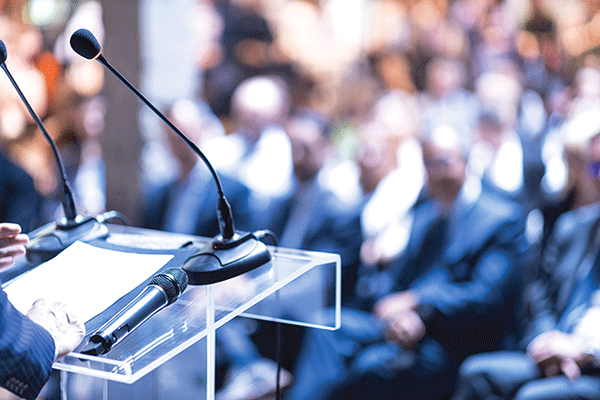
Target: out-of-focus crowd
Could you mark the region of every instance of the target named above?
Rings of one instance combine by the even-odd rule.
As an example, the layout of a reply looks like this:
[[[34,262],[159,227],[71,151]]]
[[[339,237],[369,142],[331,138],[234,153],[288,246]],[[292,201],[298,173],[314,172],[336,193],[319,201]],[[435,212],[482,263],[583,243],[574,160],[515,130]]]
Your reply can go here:
[[[271,229],[284,247],[333,252],[342,255],[344,309],[341,330],[334,332],[307,331],[294,343],[287,381],[290,399],[444,398],[479,399],[560,399],[591,392],[600,399],[600,320],[598,316],[597,243],[600,166],[600,3],[590,0],[197,0],[189,14],[197,40],[198,91],[192,96],[160,104],[166,115],[204,151],[219,173],[239,230]],[[1,2],[0,37],[7,45],[10,70],[60,146],[81,210],[92,215],[104,211],[107,197],[99,138],[104,128],[103,72],[100,65],[79,60],[65,49],[68,36],[82,18],[103,38],[99,2],[78,2],[76,11],[62,29],[40,29],[23,19],[29,1]],[[0,220],[20,223],[26,232],[58,217],[57,176],[50,149],[5,78],[0,80],[0,127],[2,171]],[[163,180],[147,180],[140,189],[145,199],[138,226],[210,237],[217,235],[216,190],[205,166],[166,126],[162,144],[173,167]],[[260,331],[240,336],[231,325],[218,341],[228,372],[220,386],[222,399],[248,398],[241,387],[263,396],[273,365],[263,354],[270,338]]]

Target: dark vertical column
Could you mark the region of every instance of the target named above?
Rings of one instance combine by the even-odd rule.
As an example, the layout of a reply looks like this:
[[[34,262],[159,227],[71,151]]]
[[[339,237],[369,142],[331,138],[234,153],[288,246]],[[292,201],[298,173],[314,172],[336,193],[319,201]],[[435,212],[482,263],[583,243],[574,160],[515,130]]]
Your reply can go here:
[[[105,70],[105,84],[104,91],[107,101],[107,109],[105,130],[101,139],[103,157],[106,164],[106,183],[107,209],[122,212],[134,225],[139,219],[139,210],[141,202],[139,183],[141,172],[141,151],[143,143],[138,122],[138,112],[141,104],[135,95],[128,90],[126,86],[107,70]],[[139,87],[140,64],[139,25],[139,0],[102,0],[104,24],[106,32],[102,52],[108,61],[136,87]]]

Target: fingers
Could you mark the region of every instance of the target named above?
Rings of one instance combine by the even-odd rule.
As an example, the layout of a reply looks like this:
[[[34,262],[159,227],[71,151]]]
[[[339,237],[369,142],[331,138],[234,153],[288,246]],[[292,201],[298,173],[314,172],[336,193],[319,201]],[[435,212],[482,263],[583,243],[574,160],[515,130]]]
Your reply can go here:
[[[578,379],[581,375],[581,371],[576,361],[571,358],[569,358],[562,361],[560,365],[560,369],[565,376],[572,381]]]
[[[8,237],[12,237],[17,235],[22,232],[21,231],[21,227],[17,224],[13,223],[9,223],[3,222],[4,223],[0,223],[0,238]]]
[[[393,319],[388,321],[388,328],[386,336],[389,340],[396,342],[407,348],[412,348],[425,336],[426,330],[424,323],[415,312],[406,312]]]
[[[27,235],[19,235],[11,240],[7,240],[6,238],[0,239],[0,269],[8,267],[12,265],[17,257],[25,255],[26,251],[25,245],[27,244],[28,240]]]
[[[48,301],[44,299],[38,299],[33,304],[27,315],[31,319],[46,329],[52,336],[54,340],[58,355],[57,360],[63,357],[73,350],[81,341],[85,335],[85,325],[80,321],[76,315],[72,313],[64,303]]]
[[[376,304],[373,309],[373,313],[378,317],[385,320],[394,314],[401,313],[414,309],[418,303],[416,297],[411,291],[405,291],[403,292],[394,293],[385,297],[378,302]]]
[[[25,245],[29,242],[29,238],[26,234],[22,233],[17,234],[9,236],[0,236],[0,247],[4,247],[4,246],[17,244],[21,245]]]

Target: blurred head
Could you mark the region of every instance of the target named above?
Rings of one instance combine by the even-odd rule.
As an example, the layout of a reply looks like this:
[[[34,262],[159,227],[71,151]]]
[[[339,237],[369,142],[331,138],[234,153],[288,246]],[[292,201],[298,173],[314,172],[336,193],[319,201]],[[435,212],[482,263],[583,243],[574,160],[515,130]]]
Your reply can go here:
[[[482,140],[490,144],[496,152],[500,147],[504,139],[506,131],[502,120],[498,114],[491,110],[486,110],[481,113],[478,119],[477,130],[477,136],[476,140]]]
[[[381,180],[397,167],[398,163],[397,153],[400,140],[399,136],[392,133],[389,126],[378,120],[372,120],[361,125],[358,138],[358,164],[360,172],[360,184],[364,193],[367,194],[373,192]]]
[[[423,159],[427,175],[427,184],[429,192],[432,197],[444,203],[452,203],[457,197],[461,189],[466,178],[466,168],[468,149],[466,145],[460,137],[457,131],[447,126],[441,126],[430,133],[422,137],[422,143]]]
[[[293,167],[296,178],[301,182],[305,182],[314,179],[326,162],[331,149],[329,138],[329,128],[327,120],[321,115],[311,111],[307,111],[295,115],[290,118],[285,127],[291,143]]]
[[[281,124],[288,115],[290,104],[290,96],[287,84],[281,78],[270,76],[256,76],[248,79],[242,82],[234,91],[232,97],[232,111],[236,126],[236,130],[245,135],[248,140],[252,143],[258,140],[263,129],[270,125]]]
[[[203,116],[197,103],[188,99],[180,99],[169,105],[165,112],[166,117],[188,137],[193,142],[200,147],[200,141],[202,137],[203,126],[202,125]],[[168,126],[164,125],[164,133],[173,155],[177,160],[182,168],[182,172],[186,173],[191,170],[198,160],[198,157],[180,137],[174,132]]]
[[[464,87],[466,79],[466,67],[458,60],[440,57],[434,59],[428,64],[426,72],[426,79],[427,91],[436,98],[441,98],[460,88]]]

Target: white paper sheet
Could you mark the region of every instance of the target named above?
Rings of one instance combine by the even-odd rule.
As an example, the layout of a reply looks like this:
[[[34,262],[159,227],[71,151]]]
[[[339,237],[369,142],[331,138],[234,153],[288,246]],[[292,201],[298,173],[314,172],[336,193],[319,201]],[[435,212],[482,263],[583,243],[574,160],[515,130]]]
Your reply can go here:
[[[27,312],[35,300],[41,297],[59,300],[67,304],[69,308],[82,321],[88,321],[106,309],[120,298],[128,293],[154,274],[174,256],[169,254],[142,254],[116,251],[96,247],[80,242],[75,243],[50,260],[9,282],[4,289],[9,299],[16,308],[23,313]]]

